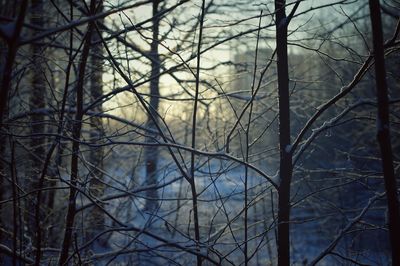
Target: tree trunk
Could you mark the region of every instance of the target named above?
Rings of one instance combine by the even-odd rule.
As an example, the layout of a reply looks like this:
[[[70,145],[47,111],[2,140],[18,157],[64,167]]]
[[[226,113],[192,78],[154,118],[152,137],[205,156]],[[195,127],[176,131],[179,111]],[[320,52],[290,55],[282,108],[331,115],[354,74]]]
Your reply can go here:
[[[0,13],[3,15],[16,17],[14,30],[11,35],[4,38],[1,35],[0,46],[1,51],[0,66],[1,75],[0,80],[1,84],[0,91],[0,130],[4,129],[3,119],[8,112],[9,112],[7,106],[9,102],[9,92],[11,88],[13,68],[17,53],[19,40],[29,1],[25,0],[20,2],[18,1],[13,2],[9,1],[2,1],[0,5],[1,9]],[[5,178],[10,172],[4,160],[0,160],[0,199],[1,201],[6,194],[5,185]],[[0,155],[2,158],[6,158],[7,149],[6,144],[8,138],[0,135]],[[6,221],[2,219],[3,217],[3,206],[0,204],[0,229],[5,229]],[[3,230],[0,230],[0,244],[4,244],[6,238]],[[19,7],[19,12],[17,16],[15,16],[16,11]],[[0,264],[3,263],[3,259],[0,255]]]
[[[76,91],[76,112],[72,135],[73,141],[72,147],[71,170],[70,187],[67,211],[63,243],[59,261],[59,265],[66,265],[67,263],[69,248],[72,242],[72,237],[76,208],[76,200],[77,192],[76,187],[78,179],[79,154],[80,150],[80,138],[82,125],[83,111],[84,87],[84,81],[87,62],[89,55],[91,40],[91,35],[94,30],[94,23],[92,20],[89,24],[87,33],[85,37],[85,41],[79,65],[79,70]],[[90,7],[90,14],[94,14],[96,0],[91,0]]]
[[[32,67],[31,80],[32,88],[30,92],[30,109],[31,111],[45,107],[46,89],[45,70],[43,66],[44,61],[43,46],[37,43],[31,43],[32,63]],[[45,23],[43,17],[43,0],[32,0],[30,19],[31,24],[43,28]],[[33,152],[32,165],[40,166],[41,162],[36,160],[39,158],[42,159],[45,151],[43,146],[44,142],[43,138],[32,138],[31,143]],[[32,119],[32,134],[43,133],[45,125],[43,123],[44,115],[35,115]]]
[[[278,247],[278,265],[282,266],[286,265],[290,265],[290,242],[289,233],[290,203],[290,189],[292,174],[292,156],[290,150],[290,113],[289,90],[288,58],[287,51],[287,24],[285,10],[285,0],[275,0],[276,24],[276,36],[277,58],[278,89],[279,97],[279,131],[280,153],[280,184],[278,190]]]
[[[28,5],[28,0],[25,0],[21,2],[19,14],[15,22],[15,26],[12,34],[9,39],[6,39],[7,45],[7,50],[6,59],[4,64],[1,81],[0,96],[0,129],[3,125],[4,111],[5,113],[6,109],[8,102],[8,96],[11,85],[12,77],[13,66],[19,45],[20,34],[22,29]]]
[[[90,77],[90,96],[91,100],[99,98],[103,93],[102,77],[103,71],[102,63],[103,64],[102,56],[103,52],[102,43],[100,42],[95,45],[91,45],[92,54],[89,59],[90,59],[89,63],[92,70]],[[103,196],[105,187],[104,184],[103,175],[101,170],[103,167],[103,147],[90,149],[89,160],[93,166],[92,173],[90,177],[90,194],[97,198],[101,198]],[[88,236],[91,238],[104,229],[104,215],[101,209],[95,206],[90,215],[91,216],[88,220],[88,224],[90,224],[89,232]],[[102,119],[98,116],[90,116],[90,135],[92,142],[96,142],[102,138],[104,134]],[[96,13],[101,13],[103,10],[103,0],[98,0],[98,6],[96,9]],[[98,114],[103,113],[102,105],[97,105],[91,110]],[[92,35],[92,43],[98,41],[101,37],[96,30]],[[101,19],[96,22],[98,25],[102,25],[104,19]],[[104,246],[106,243],[99,242]]]
[[[379,1],[375,0],[370,0],[369,2],[373,35],[373,40],[377,93],[378,108],[377,123],[377,139],[380,147],[386,194],[388,207],[389,219],[389,234],[392,251],[392,265],[400,265],[400,221],[399,208],[396,179],[393,166],[393,157],[391,144],[390,131],[388,92],[386,77],[383,41],[382,26]]]
[[[158,49],[159,43],[159,28],[160,18],[156,16],[158,12],[159,0],[154,0],[152,12],[153,17],[152,22],[152,38],[150,55],[151,61],[151,76],[152,78],[150,82],[150,111],[152,116],[157,119],[157,112],[159,104],[159,98],[160,94],[159,87],[160,61]],[[147,185],[155,185],[157,182],[157,173],[158,149],[155,147],[150,147],[145,150],[146,172],[146,181]],[[158,193],[156,189],[149,189],[146,193],[146,198],[145,209],[149,211],[157,209],[158,203]],[[149,113],[146,127],[150,129],[156,129],[155,123],[151,118]],[[150,136],[146,138],[146,142],[154,142],[154,136]]]
[[[31,89],[29,92],[29,96],[30,110],[32,111],[46,107],[46,90],[45,55],[43,49],[45,48],[39,43],[32,43],[30,46],[30,50],[32,57],[31,74],[30,79]],[[40,190],[44,183],[39,181],[39,178],[46,151],[44,147],[45,143],[45,137],[32,137],[30,142],[32,151],[30,158],[30,163],[27,171],[29,179],[26,185],[30,188]],[[30,10],[30,23],[41,28],[45,28],[45,22],[43,17],[44,7],[43,0],[32,0]],[[45,115],[35,115],[31,117],[31,134],[38,134],[46,132],[46,128],[44,123]],[[34,240],[39,234],[34,234],[38,229],[33,215],[27,214],[25,217],[29,230]],[[41,202],[36,202],[28,200],[27,203],[27,208],[32,210],[35,209],[35,204],[41,205]],[[36,34],[34,30],[32,34]]]

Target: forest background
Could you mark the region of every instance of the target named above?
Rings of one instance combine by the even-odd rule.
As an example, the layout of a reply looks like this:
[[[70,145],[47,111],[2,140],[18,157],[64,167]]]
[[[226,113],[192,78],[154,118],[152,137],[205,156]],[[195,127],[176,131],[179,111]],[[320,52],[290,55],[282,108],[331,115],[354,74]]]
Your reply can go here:
[[[400,265],[400,225],[399,210],[400,144],[399,31],[400,1],[334,0],[261,1],[225,0],[147,0],[139,1],[117,0],[0,0],[0,7],[0,183],[0,264],[11,265],[115,265],[379,265]]]

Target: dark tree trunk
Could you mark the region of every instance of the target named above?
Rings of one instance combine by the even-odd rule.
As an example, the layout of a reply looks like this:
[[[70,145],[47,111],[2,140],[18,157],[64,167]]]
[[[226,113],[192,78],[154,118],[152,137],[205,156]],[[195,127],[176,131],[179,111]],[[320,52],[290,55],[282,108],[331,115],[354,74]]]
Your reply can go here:
[[[290,253],[289,230],[290,208],[290,189],[292,174],[292,156],[290,150],[290,113],[289,90],[288,58],[287,51],[287,24],[285,10],[285,1],[275,0],[276,24],[277,69],[278,79],[279,107],[279,131],[280,153],[280,183],[278,191],[278,248],[278,265],[282,266],[286,265],[290,265]]]
[[[87,62],[89,55],[91,40],[91,36],[94,29],[94,23],[92,20],[89,24],[87,33],[85,37],[85,40],[79,65],[79,70],[76,91],[76,113],[73,125],[72,134],[73,142],[72,147],[71,170],[70,187],[66,218],[64,236],[59,262],[60,265],[66,265],[67,263],[69,248],[72,242],[72,236],[75,217],[76,209],[76,201],[77,191],[76,189],[78,178],[79,155],[80,149],[80,138],[82,125],[83,111],[84,87],[84,81]],[[94,14],[96,0],[91,0],[90,7],[90,14]]]
[[[32,43],[30,46],[30,50],[32,57],[31,75],[30,78],[31,89],[29,92],[29,96],[30,110],[32,111],[46,107],[46,94],[45,59],[44,47],[38,43]],[[44,146],[45,144],[45,138],[41,137],[33,137],[30,142],[32,149],[30,160],[29,168],[27,172],[30,179],[27,183],[28,187],[40,190],[44,183],[39,180],[40,173],[45,156],[46,151]],[[30,23],[43,29],[45,25],[44,17],[43,19],[44,4],[42,0],[32,0],[30,10]],[[44,133],[45,131],[44,115],[35,115],[31,117],[31,134],[37,134]],[[36,239],[41,234],[34,234],[38,230],[37,226],[42,226],[36,223],[34,218],[29,212],[26,216],[27,225],[32,236],[35,241],[42,241]],[[41,205],[41,202],[27,201],[27,208],[32,210],[35,209],[35,204]],[[32,34],[36,34],[34,30]]]
[[[159,43],[159,28],[160,18],[157,16],[159,4],[159,0],[154,0],[152,13],[153,17],[152,22],[152,38],[150,54],[151,61],[151,76],[152,78],[150,82],[150,111],[152,116],[157,120],[157,112],[159,104],[159,98],[160,94],[159,87],[160,61],[158,49]],[[158,149],[155,147],[146,148],[145,154],[146,166],[146,181],[147,185],[155,185],[157,182],[157,173]],[[154,210],[158,205],[158,193],[156,189],[148,189],[146,195],[147,199],[145,205],[146,210]],[[149,115],[146,127],[147,128],[156,130],[155,123],[151,118],[150,113]],[[154,136],[151,136],[146,139],[146,142],[154,142]]]
[[[15,61],[18,48],[19,39],[26,13],[28,5],[28,1],[1,1],[0,10],[1,15],[10,16],[15,17],[16,10],[20,9],[15,21],[15,27],[12,36],[0,36],[1,40],[0,41],[0,85],[1,83],[0,92],[0,130],[4,128],[3,119],[8,112],[9,92],[12,85],[12,80],[13,66]],[[7,149],[6,144],[8,138],[6,136],[2,135],[0,131],[0,155],[2,159],[0,159],[0,200],[2,200],[6,193],[5,184],[6,186],[5,178],[10,172],[5,161],[3,159],[6,158]],[[2,209],[4,206],[0,205],[0,228],[4,229],[6,225],[7,221],[2,219],[4,214]],[[0,229],[0,244],[4,244],[5,236],[4,231]],[[3,259],[0,255],[0,264],[3,264]]]
[[[373,41],[375,64],[377,95],[378,106],[377,125],[377,139],[380,147],[385,186],[388,206],[389,220],[389,233],[392,251],[392,265],[400,265],[400,222],[399,207],[397,191],[397,187],[393,164],[393,157],[391,144],[390,131],[388,91],[386,80],[386,76],[384,54],[382,26],[379,1],[375,0],[370,0],[369,3],[371,15],[371,19],[373,34]]]
[[[0,202],[6,198],[5,194],[8,190],[4,187],[7,185],[7,182],[4,182],[5,176],[6,178],[7,167],[6,163],[2,160],[0,160]],[[7,47],[7,43],[5,39],[0,38],[0,73],[4,73],[4,69],[8,50]],[[10,2],[8,1],[5,2],[1,1],[0,4],[0,15],[5,16],[8,14],[12,14]],[[6,158],[6,136],[3,136],[0,132],[0,158]],[[7,223],[3,220],[3,210],[4,206],[0,203],[0,228],[4,229]],[[2,230],[0,230],[0,244],[4,244],[6,239],[5,235]],[[0,265],[3,265],[4,263],[3,259],[0,256]],[[0,78],[0,84],[2,84],[3,74]]]
[[[44,53],[42,44],[33,43],[31,44],[32,64],[31,82],[32,88],[30,92],[30,111],[46,107],[45,99],[46,97],[46,85],[44,63]],[[43,0],[32,0],[30,18],[31,24],[43,28],[45,23],[43,17]],[[37,161],[42,159],[45,152],[44,146],[44,138],[32,138],[31,143],[33,152],[32,161],[32,167],[41,165],[41,161]],[[32,117],[32,121],[31,126],[32,134],[36,134],[44,132],[45,125],[44,124],[44,115],[36,115]],[[32,177],[35,184],[35,178],[39,169],[32,169],[33,176]]]
[[[9,91],[11,86],[13,66],[18,48],[19,44],[20,35],[24,21],[27,9],[28,4],[28,0],[24,0],[21,4],[19,13],[15,23],[16,23],[14,30],[10,39],[6,39],[7,47],[7,52],[6,59],[4,64],[1,81],[0,96],[0,129],[3,125],[4,112],[7,110],[6,109],[8,103],[8,99]]]

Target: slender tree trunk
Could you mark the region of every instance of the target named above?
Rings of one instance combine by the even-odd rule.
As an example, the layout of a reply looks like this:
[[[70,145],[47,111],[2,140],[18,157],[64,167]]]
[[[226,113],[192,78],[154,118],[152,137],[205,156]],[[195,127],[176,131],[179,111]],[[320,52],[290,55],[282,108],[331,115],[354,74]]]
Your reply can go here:
[[[0,65],[1,75],[0,80],[1,84],[0,91],[0,134],[5,125],[3,125],[3,119],[8,111],[7,107],[9,99],[9,93],[12,83],[12,77],[13,67],[16,57],[20,35],[28,6],[28,1],[26,0],[19,3],[9,1],[2,2],[0,6],[2,15],[15,15],[15,11],[17,8],[17,4],[19,4],[19,11],[18,15],[13,23],[15,23],[14,31],[12,33],[9,39],[1,35],[0,47],[1,51]],[[9,171],[4,161],[0,159],[0,200],[2,200],[6,192],[4,188],[5,184],[5,177]],[[4,158],[7,151],[6,142],[7,137],[0,135],[0,155]],[[3,206],[0,205],[0,228],[4,229],[6,222],[3,218]],[[1,229],[0,231],[0,244],[4,244],[3,241],[5,238]],[[1,255],[0,257],[0,264],[3,263]]]
[[[45,70],[43,66],[44,60],[43,45],[36,43],[31,43],[32,67],[31,80],[32,88],[30,92],[30,109],[31,111],[45,107],[46,89]],[[32,0],[30,18],[31,24],[43,28],[45,23],[43,17],[43,0]],[[37,161],[37,158],[43,159],[44,151],[44,138],[32,138],[31,145],[33,150],[32,167],[40,165],[42,163]],[[35,134],[44,132],[44,115],[33,115],[31,126],[32,134]],[[32,173],[34,174],[33,179],[36,175],[39,169],[33,169]]]
[[[44,62],[45,62],[45,56],[42,45],[38,43],[32,43],[30,46],[30,50],[32,57],[31,75],[30,79],[31,89],[29,95],[30,110],[33,111],[37,109],[45,108],[46,104],[46,82]],[[46,151],[44,147],[45,143],[45,138],[41,137],[32,137],[31,142],[32,152],[30,158],[29,168],[27,172],[30,178],[27,184],[29,187],[40,190],[44,184],[44,182],[39,180],[41,166],[44,160]],[[44,29],[45,23],[43,16],[44,6],[43,0],[32,0],[30,8],[30,23]],[[31,133],[36,134],[45,133],[44,115],[35,115],[31,117]],[[33,233],[39,230],[40,232],[40,229],[36,227],[42,225],[36,223],[34,216],[28,213],[25,217],[32,238],[37,242],[36,237],[41,235]],[[32,210],[35,209],[35,201],[27,201],[27,208]],[[40,209],[41,202],[36,202],[36,203]],[[40,238],[38,244],[41,244]],[[36,34],[34,30],[32,34]],[[40,194],[41,192],[36,193]]]
[[[159,31],[160,17],[156,16],[159,11],[159,0],[154,0],[152,10],[153,19],[152,20],[152,38],[150,54],[151,61],[151,76],[152,78],[150,82],[150,111],[152,116],[157,119],[157,113],[159,105],[159,98],[160,94],[159,87],[160,61],[158,49],[159,45]],[[157,173],[158,149],[155,147],[150,147],[145,149],[146,173],[146,181],[147,185],[155,185],[157,182]],[[147,199],[145,205],[146,210],[155,210],[158,205],[158,193],[156,189],[149,189],[146,193]],[[150,114],[146,125],[147,128],[155,130],[155,122],[151,119]],[[154,142],[153,136],[146,138],[146,142]]]
[[[292,174],[292,156],[290,152],[290,113],[289,90],[288,58],[287,51],[287,24],[285,10],[285,0],[275,0],[276,24],[276,36],[277,58],[278,83],[279,103],[279,131],[280,153],[280,182],[278,190],[278,247],[278,265],[283,266],[290,265],[290,243],[289,234],[290,204],[290,189]]]
[[[246,165],[245,169],[244,196],[244,255],[245,259],[244,264],[247,266],[249,262],[248,245],[248,219],[249,213],[248,215],[249,208],[248,204],[249,200],[248,189],[248,168]],[[246,129],[245,134],[245,140],[246,144],[245,159],[244,157],[246,163],[249,163],[250,149],[251,149],[250,140],[251,128],[253,108],[254,103],[255,102],[251,101],[249,109],[248,120]],[[259,46],[260,30],[261,24],[262,13],[261,11],[259,22],[257,36],[255,56],[254,65],[253,75],[251,89],[251,95],[254,95],[255,89],[256,78],[257,70],[258,52]],[[256,211],[254,211],[254,215],[258,215]],[[256,208],[256,205],[253,206]]]
[[[64,119],[67,114],[65,112],[66,105],[67,105],[69,89],[69,83],[73,65],[74,65],[74,50],[73,52],[74,29],[70,29],[69,34],[69,52],[68,50],[69,57],[67,65],[65,69],[65,77],[64,82],[63,95],[60,108],[58,125],[57,134],[59,136],[63,135],[64,130],[65,126],[65,119]],[[63,145],[65,145],[61,143],[61,138],[57,137],[54,142],[52,147],[49,149],[48,156],[52,156],[53,152],[57,153],[56,154],[54,161],[50,162],[54,169],[60,168],[62,163],[62,155]],[[54,246],[57,242],[58,237],[59,239],[58,233],[62,231],[52,227],[48,227],[48,244]],[[54,209],[54,205],[56,193],[56,189],[53,189],[48,192],[46,200],[47,200],[47,206],[50,211]],[[71,22],[74,16],[73,7],[71,2],[69,5],[69,18]],[[50,181],[50,186],[53,187],[57,184],[57,181]],[[58,170],[56,170],[50,174],[55,177]],[[48,170],[44,167],[42,175]],[[42,196],[38,194],[39,199]],[[39,231],[36,233],[40,233]],[[56,152],[54,151],[59,150]]]
[[[378,108],[377,125],[377,138],[381,152],[382,166],[384,177],[389,216],[389,234],[392,251],[392,265],[400,265],[400,223],[399,206],[396,179],[394,172],[393,161],[393,156],[391,144],[390,131],[389,111],[388,92],[386,77],[383,41],[382,26],[379,1],[375,0],[370,0],[369,2],[373,35],[373,41],[375,64]]]
[[[103,69],[102,65],[103,63],[102,57],[103,53],[102,44],[100,41],[98,44],[91,46],[92,55],[90,57],[90,66],[92,70],[90,77],[90,99],[98,99],[103,93],[102,79]],[[103,147],[90,149],[89,159],[93,166],[90,182],[90,194],[97,198],[102,197],[105,189],[104,184],[103,175],[101,170],[103,167]],[[90,224],[90,230],[89,237],[94,237],[96,234],[104,229],[104,214],[100,208],[95,207],[90,214],[88,221]],[[95,142],[102,138],[104,134],[102,119],[98,116],[91,116],[90,121],[91,130],[90,131],[92,141]],[[96,9],[96,13],[101,13],[103,10],[103,0],[98,0],[98,5]],[[96,30],[92,35],[92,41],[93,43],[97,41],[101,38]],[[102,105],[98,105],[93,108],[94,113],[102,113]],[[104,19],[101,19],[95,23],[102,25]],[[104,246],[106,243],[99,242]]]
[[[73,130],[72,134],[73,140],[72,149],[71,168],[70,189],[65,226],[64,237],[59,262],[60,265],[64,265],[67,263],[69,248],[72,242],[72,235],[75,216],[76,208],[76,200],[77,192],[76,187],[78,179],[79,152],[83,113],[84,80],[87,62],[89,54],[91,39],[91,35],[94,30],[94,22],[90,22],[88,28],[79,66],[79,70],[77,83],[76,102],[76,113],[75,120],[73,124]],[[90,7],[90,14],[94,14],[96,0],[91,0]]]
[[[6,163],[2,160],[0,160],[0,201],[5,200],[5,194],[7,190],[5,187],[7,182],[4,182],[5,176],[6,178],[7,167]],[[4,70],[6,59],[8,49],[7,48],[7,43],[5,39],[0,38],[0,73],[4,73]],[[6,136],[3,136],[0,132],[0,154],[1,158],[6,158]],[[10,2],[5,2],[1,1],[0,6],[0,14],[4,17],[10,9]],[[4,206],[0,203],[0,228],[5,229],[6,223],[3,218],[3,212]],[[0,230],[0,244],[4,244],[6,237],[2,237],[4,236],[3,230]],[[3,265],[4,263],[3,259],[0,256],[0,265]],[[0,84],[2,84],[3,74],[0,78]]]
[[[205,0],[202,1],[200,20],[197,52],[196,83],[194,103],[193,109],[192,130],[192,149],[196,149],[196,141],[197,111],[198,101],[200,81],[200,70],[201,62],[200,64],[201,56],[201,47],[202,41],[203,25],[205,13]],[[195,239],[199,248],[200,241],[200,232],[199,223],[198,204],[196,187],[195,172],[195,154],[193,151],[191,154],[191,169],[190,167],[191,174],[191,178],[190,183],[192,195],[193,215],[194,223]],[[200,266],[202,265],[202,260],[200,256],[197,256],[197,265]],[[202,252],[199,249],[198,252]]]

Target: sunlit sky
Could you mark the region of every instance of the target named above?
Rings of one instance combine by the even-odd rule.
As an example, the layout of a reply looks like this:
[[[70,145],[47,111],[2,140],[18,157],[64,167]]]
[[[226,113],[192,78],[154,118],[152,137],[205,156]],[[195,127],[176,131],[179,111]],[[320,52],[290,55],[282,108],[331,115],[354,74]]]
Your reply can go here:
[[[201,55],[201,66],[207,68],[211,67],[220,62],[234,60],[235,55],[255,50],[260,11],[263,8],[263,16],[261,22],[261,27],[270,26],[261,30],[259,47],[274,49],[274,42],[275,29],[273,25],[273,16],[269,15],[274,7],[272,2],[265,6],[264,1],[257,2],[239,1],[236,6],[222,7],[215,9],[210,9],[211,13],[206,14],[204,25],[202,50],[232,35],[251,29],[255,31],[232,41],[223,43]],[[290,26],[291,31],[296,29],[296,33],[289,36],[289,41],[306,37],[305,31],[310,32],[318,32],[321,28],[330,28],[332,23],[346,19],[345,14],[351,13],[355,5],[342,5],[343,10],[336,6],[310,12],[293,19]],[[160,22],[160,35],[169,29],[168,24],[172,21],[178,22],[183,20],[184,24],[179,24],[177,28],[167,33],[169,38],[161,40],[159,47],[159,52],[162,56],[171,53],[167,50],[174,50],[178,39],[182,38],[186,30],[190,29],[199,17],[200,10],[199,1],[183,4],[183,10],[179,7]],[[151,10],[151,5],[146,5],[113,15],[107,18],[108,24],[114,29],[120,29],[143,21],[152,17]],[[196,31],[190,38],[192,48],[181,50],[164,61],[163,66],[167,69],[188,59],[191,55],[196,54],[199,28],[197,26]],[[228,66],[220,66],[214,70],[201,71],[200,78],[212,81],[218,79],[222,84],[231,79],[235,73],[233,68]],[[119,107],[127,105],[137,105],[131,93],[124,93],[115,97],[110,101],[106,103],[105,107],[115,114],[126,116],[126,109],[124,113]],[[140,30],[140,35],[135,32],[122,35],[125,39],[136,44],[140,48],[148,51],[151,38],[151,22],[142,25],[150,30]],[[120,60],[126,71],[129,69],[133,82],[139,76],[150,73],[150,67],[139,60]],[[160,80],[160,91],[162,96],[172,95],[183,90],[170,75],[163,75]],[[170,102],[162,106],[165,112],[169,112],[173,116],[182,115],[187,109],[187,103],[193,104],[190,100],[186,102]],[[123,87],[127,83],[108,67],[103,78],[108,87],[113,83]],[[309,0],[301,3],[296,13],[300,13],[315,7],[330,4],[334,1]],[[176,75],[183,79],[195,79],[187,68],[186,74],[180,73]],[[294,46],[289,46],[289,53],[305,52]],[[194,72],[196,65],[196,59],[192,59],[188,64]],[[148,93],[148,83],[138,89],[143,93]],[[119,50],[119,57],[127,57],[126,50]],[[124,1],[109,1],[108,5],[118,5]],[[187,90],[194,92],[194,83],[189,83]],[[289,14],[294,5],[289,5],[285,13]],[[167,6],[172,6],[175,2],[167,1]],[[113,52],[117,52],[114,41]],[[232,24],[238,20],[243,20],[243,22]],[[215,1],[216,5],[225,1]],[[190,97],[186,94],[181,97]],[[128,52],[128,57],[133,55]]]

